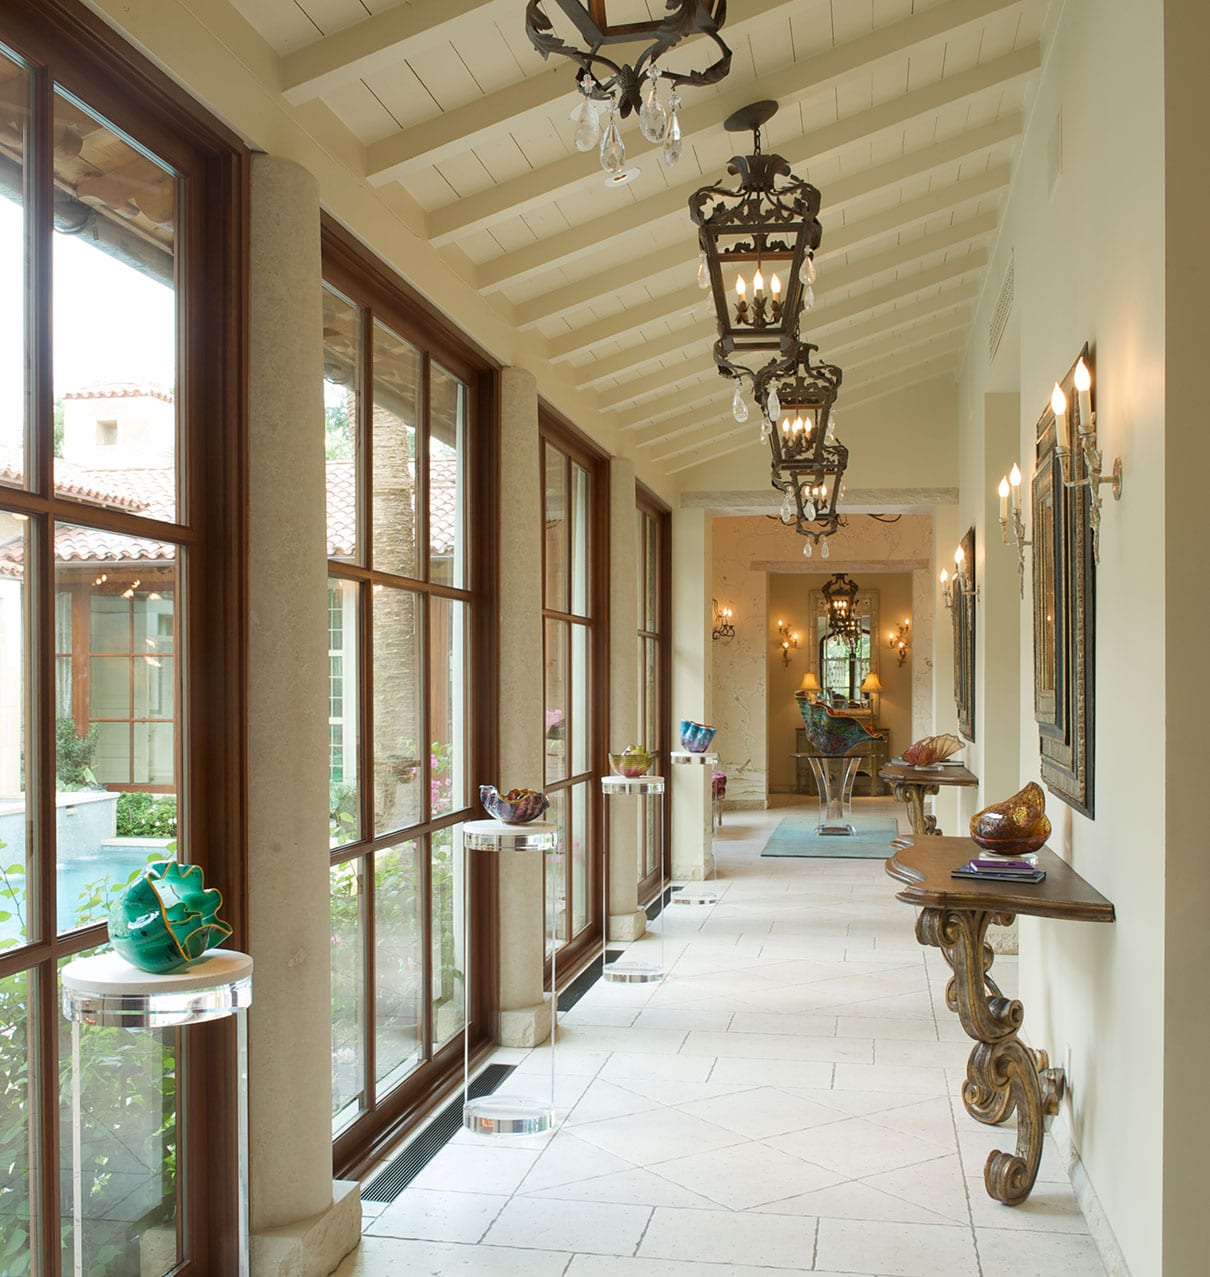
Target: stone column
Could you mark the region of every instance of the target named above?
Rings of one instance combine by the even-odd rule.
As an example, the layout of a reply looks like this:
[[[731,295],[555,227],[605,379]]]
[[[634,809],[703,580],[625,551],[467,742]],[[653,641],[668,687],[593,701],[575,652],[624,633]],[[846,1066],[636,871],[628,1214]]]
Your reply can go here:
[[[632,742],[651,749],[655,743],[639,740],[639,673],[637,657],[638,590],[635,576],[639,563],[634,464],[629,459],[613,458],[610,463],[610,561],[609,620],[610,683],[609,694],[610,750],[622,750]],[[639,906],[637,887],[638,873],[639,824],[647,804],[660,799],[613,797],[606,800],[610,843],[608,849],[608,939],[623,941],[635,940],[645,932],[646,914]]]
[[[682,718],[711,723],[710,591],[712,579],[710,515],[704,508],[674,510],[672,518],[672,698],[669,748],[680,749],[678,723]],[[693,766],[670,766],[672,813],[672,878],[685,881],[708,878],[714,869],[710,807],[710,768]]]
[[[289,161],[259,154],[252,159],[249,302],[249,628],[248,645],[249,927],[256,999],[249,1015],[253,1273],[328,1274],[356,1244],[360,1234],[360,1203],[356,1184],[334,1184],[331,1175],[331,1042],[328,836],[328,691],[325,464],[323,442],[320,221],[317,183],[307,171]]]
[[[933,525],[932,584],[936,622],[934,629],[932,654],[933,661],[932,734],[949,733],[957,734],[957,714],[954,696],[954,643],[953,616],[945,606],[938,574],[944,568],[953,576],[954,566],[953,554],[960,537],[957,505],[936,506]],[[958,829],[958,790],[944,787],[939,796],[932,800],[939,826],[949,835]]]
[[[522,369],[506,368],[501,373],[500,487],[502,504],[499,552],[499,749],[501,790],[517,787],[541,788],[544,782],[542,575],[543,497],[540,468],[537,394],[535,376]],[[549,1037],[549,1011],[544,992],[544,934],[543,861],[540,852],[500,856],[499,1042],[508,1046],[529,1047]]]

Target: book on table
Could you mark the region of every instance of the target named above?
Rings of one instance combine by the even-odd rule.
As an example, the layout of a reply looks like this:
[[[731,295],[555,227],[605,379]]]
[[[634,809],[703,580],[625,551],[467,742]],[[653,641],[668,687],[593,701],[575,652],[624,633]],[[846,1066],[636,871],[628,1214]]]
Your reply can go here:
[[[974,858],[966,865],[953,870],[951,876],[961,878],[1034,883],[1043,881],[1046,876],[1045,871],[1037,868],[1036,859],[984,858]]]

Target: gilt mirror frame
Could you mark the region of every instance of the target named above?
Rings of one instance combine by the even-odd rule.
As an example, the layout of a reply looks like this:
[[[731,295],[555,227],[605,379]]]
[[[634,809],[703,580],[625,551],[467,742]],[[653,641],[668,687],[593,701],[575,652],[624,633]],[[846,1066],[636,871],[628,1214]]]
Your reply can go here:
[[[1094,668],[1095,576],[1090,515],[1091,495],[1088,486],[1066,486],[1057,449],[1054,412],[1047,406],[1035,427],[1035,472],[1032,486],[1033,568],[1034,697],[1042,778],[1048,790],[1083,815],[1094,818]],[[1075,363],[1059,383],[1068,399],[1071,439],[1079,438],[1079,398],[1074,390]],[[1087,473],[1082,450],[1077,446],[1069,462],[1068,479],[1081,480]],[[1079,355],[1092,370],[1092,355],[1086,344]]]

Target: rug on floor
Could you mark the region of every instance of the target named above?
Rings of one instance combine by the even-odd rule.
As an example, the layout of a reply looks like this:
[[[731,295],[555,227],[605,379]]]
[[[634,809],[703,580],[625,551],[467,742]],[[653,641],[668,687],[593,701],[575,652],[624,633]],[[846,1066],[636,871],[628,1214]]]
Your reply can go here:
[[[792,812],[787,815],[774,830],[761,853],[763,857],[849,858],[886,859],[891,853],[889,842],[899,835],[895,819],[856,815],[849,818],[857,830],[857,834],[848,836],[828,835],[821,836],[814,833],[819,821],[818,810]]]

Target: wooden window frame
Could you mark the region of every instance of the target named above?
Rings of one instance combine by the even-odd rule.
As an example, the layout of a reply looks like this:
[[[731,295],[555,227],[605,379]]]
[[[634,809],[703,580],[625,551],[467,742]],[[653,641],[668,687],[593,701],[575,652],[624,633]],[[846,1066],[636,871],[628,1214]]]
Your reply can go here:
[[[178,689],[186,664],[190,672],[176,714],[193,746],[187,771],[178,766],[180,808],[192,859],[225,894],[224,915],[234,928],[232,946],[247,943],[246,673],[247,581],[246,407],[248,151],[242,141],[87,9],[71,0],[0,0],[0,38],[31,70],[35,106],[26,165],[27,213],[33,224],[28,293],[34,366],[24,488],[0,488],[0,504],[27,516],[33,528],[34,556],[26,580],[32,600],[30,661],[31,685],[27,790],[38,792],[35,814],[44,856],[38,872],[46,883],[38,910],[38,942],[0,953],[0,978],[33,972],[38,1028],[32,1057],[39,1100],[30,1122],[41,1152],[32,1187],[35,1214],[30,1239],[34,1263],[52,1277],[60,1272],[60,1185],[58,964],[105,941],[103,922],[60,936],[56,932],[54,874],[55,776],[55,695],[55,579],[51,528],[60,519],[133,536],[160,535],[181,547],[180,584],[190,601],[177,637]],[[49,164],[55,83],[179,170],[184,179],[177,305],[181,323],[178,414],[192,424],[177,459],[185,478],[175,522],[163,523],[78,502],[55,492],[51,443],[53,404],[50,270],[53,178]],[[188,1277],[234,1271],[237,1263],[238,1161],[234,1022],[230,1019],[189,1029],[178,1056],[188,1081],[179,1110],[178,1165],[186,1172],[177,1227],[185,1259],[173,1272]]]
[[[476,516],[467,529],[466,577],[463,587],[447,586],[429,581],[428,503],[417,510],[418,577],[402,576],[372,567],[370,504],[372,489],[372,431],[359,424],[357,487],[360,516],[356,561],[329,559],[328,576],[355,583],[359,590],[359,649],[356,657],[359,707],[360,838],[330,852],[332,866],[359,859],[370,865],[378,852],[416,839],[421,845],[418,885],[426,903],[419,921],[426,964],[431,953],[431,837],[438,831],[476,817],[478,777],[495,776],[498,734],[496,637],[497,581],[494,548],[498,543],[498,449],[500,404],[498,365],[326,213],[322,219],[324,281],[369,315],[367,333],[378,320],[423,353],[425,425],[417,430],[417,472],[428,485],[429,368],[434,363],[468,385],[466,503]],[[372,789],[367,783],[367,743],[373,741],[372,586],[376,583],[402,588],[425,599],[446,598],[468,605],[471,660],[467,687],[474,691],[474,712],[467,715],[466,804],[455,812],[378,834],[373,830]],[[463,1056],[462,1032],[433,1051],[425,1011],[421,1065],[337,1134],[333,1143],[334,1174],[341,1179],[361,1175],[383,1151],[430,1114],[436,1102],[462,1077]],[[489,857],[471,859],[472,1004],[469,1010],[472,1061],[491,1051],[498,979],[496,866]],[[373,925],[369,925],[363,959],[366,988],[375,988]],[[427,655],[431,651],[430,606],[420,604],[420,644]],[[362,390],[372,387],[372,341],[362,342]],[[431,740],[431,688],[426,676],[421,739]],[[367,1034],[366,1085],[373,1092],[374,1034]],[[429,761],[427,749],[422,760],[422,784],[428,793]]]

